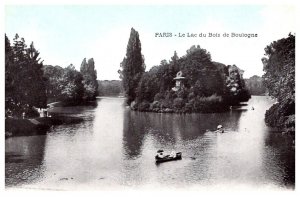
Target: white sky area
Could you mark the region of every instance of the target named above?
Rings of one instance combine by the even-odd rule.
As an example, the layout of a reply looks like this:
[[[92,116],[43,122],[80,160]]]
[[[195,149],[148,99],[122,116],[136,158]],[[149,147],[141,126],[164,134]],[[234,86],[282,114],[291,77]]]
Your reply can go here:
[[[94,58],[99,80],[119,79],[118,71],[121,62],[125,55],[131,27],[135,28],[139,32],[142,48],[142,52],[145,58],[146,71],[155,65],[159,65],[162,59],[170,60],[175,50],[180,57],[186,54],[186,50],[193,45],[199,45],[211,53],[212,60],[229,65],[235,64],[245,71],[244,76],[246,78],[256,75],[262,76],[263,72],[263,67],[261,59],[264,55],[264,48],[273,41],[288,36],[289,32],[296,33],[296,8],[291,6],[281,6],[243,5],[239,6],[233,5],[222,6],[218,5],[192,5],[186,6],[182,5],[150,6],[141,5],[107,6],[102,5],[92,6],[79,5],[75,6],[33,6],[25,5],[21,6],[7,5],[5,9],[5,31],[12,44],[14,35],[17,33],[24,38],[28,46],[33,41],[35,46],[40,52],[40,57],[44,60],[44,64],[57,65],[64,67],[72,63],[79,70],[83,58]],[[183,33],[218,33],[222,36],[218,38],[180,38],[176,37],[166,38],[155,37],[155,33],[162,33],[169,32],[174,34]],[[223,32],[248,33],[257,33],[259,38],[222,38]]]

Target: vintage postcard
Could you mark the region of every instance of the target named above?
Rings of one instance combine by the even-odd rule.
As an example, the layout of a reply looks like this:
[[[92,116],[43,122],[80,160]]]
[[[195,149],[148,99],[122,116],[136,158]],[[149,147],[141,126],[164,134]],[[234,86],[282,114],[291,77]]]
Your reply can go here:
[[[295,60],[296,8],[294,4],[169,4],[108,4],[20,4],[4,4],[5,65],[5,118],[5,186],[5,190],[64,190],[68,191],[97,190],[143,190],[158,191],[162,190],[225,191],[295,191]]]

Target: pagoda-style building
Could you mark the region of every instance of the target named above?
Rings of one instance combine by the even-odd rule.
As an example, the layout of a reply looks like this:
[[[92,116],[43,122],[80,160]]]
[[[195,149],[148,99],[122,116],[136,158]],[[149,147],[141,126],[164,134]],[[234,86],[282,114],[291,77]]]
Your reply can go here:
[[[177,76],[173,79],[176,81],[175,85],[176,83],[175,87],[172,88],[172,90],[176,92],[177,91],[184,87],[184,83],[182,82],[185,80],[185,76],[184,78],[183,75],[182,71],[180,71],[175,75]]]

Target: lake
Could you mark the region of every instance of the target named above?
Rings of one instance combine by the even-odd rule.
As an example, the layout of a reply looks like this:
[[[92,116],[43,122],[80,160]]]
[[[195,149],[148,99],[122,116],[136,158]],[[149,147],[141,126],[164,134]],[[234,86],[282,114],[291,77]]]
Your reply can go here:
[[[124,98],[98,98],[95,106],[57,107],[52,109],[52,113],[60,113],[85,118],[80,124],[52,126],[47,135],[39,136],[13,137],[5,140],[5,179],[6,189],[22,188],[35,189],[69,190],[156,189],[164,189],[223,190],[241,190],[245,189],[258,190],[289,190],[295,188],[295,151],[290,137],[275,133],[264,124],[264,113],[274,102],[270,97],[260,96],[253,96],[246,105],[239,108],[234,108],[230,111],[225,113],[203,114],[166,114],[130,111],[124,104]],[[163,149],[168,152],[174,150],[182,152],[182,160],[163,163],[156,165],[154,157],[158,149]],[[225,129],[225,133],[218,133],[212,132],[220,123]]]

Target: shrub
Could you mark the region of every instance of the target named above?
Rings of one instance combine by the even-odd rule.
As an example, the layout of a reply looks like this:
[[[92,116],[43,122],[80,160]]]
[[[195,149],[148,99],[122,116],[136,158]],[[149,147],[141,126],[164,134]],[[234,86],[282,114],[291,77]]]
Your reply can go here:
[[[130,108],[133,110],[137,110],[137,104],[134,100],[132,103],[131,101]]]
[[[170,101],[176,98],[177,98],[177,96],[175,92],[173,91],[166,91],[165,95],[165,99]]]
[[[154,97],[154,101],[159,101],[163,99],[164,99],[164,95],[160,93],[157,93]]]
[[[173,100],[165,99],[163,101],[162,99],[161,106],[159,107],[164,108],[172,108],[173,106]]]
[[[186,103],[185,104],[184,111],[189,112],[187,113],[191,113],[193,110],[193,104],[190,102]]]
[[[176,109],[182,109],[184,105],[185,104],[183,99],[181,98],[175,98],[173,102],[173,107]]]
[[[150,108],[149,109],[153,111],[157,111],[160,109],[161,103],[159,101],[155,101],[150,104]]]
[[[196,97],[194,101],[192,107],[193,105],[193,111],[200,112],[207,112],[205,113],[216,112],[224,111],[227,109],[225,105],[221,96],[218,96],[215,94],[208,97]]]
[[[188,95],[189,92],[188,92],[186,88],[184,88],[176,92],[177,97],[184,99],[186,99]]]
[[[138,111],[149,111],[150,105],[151,104],[147,101],[143,101],[143,102],[138,104],[138,108],[137,106]]]
[[[190,92],[188,95],[188,100],[191,100],[195,98],[195,96],[194,92]]]
[[[200,101],[202,102],[213,103],[218,103],[222,102],[222,97],[220,96],[216,96],[218,95],[214,94],[208,97],[200,97]]]
[[[266,111],[265,116],[265,121],[267,125],[272,127],[276,127],[280,129],[286,130],[290,130],[294,131],[295,125],[295,103],[291,100],[287,100],[286,102],[278,103],[274,104],[271,108]]]

